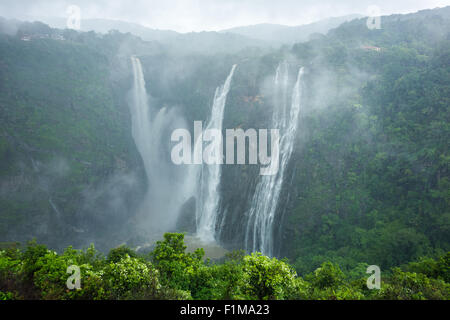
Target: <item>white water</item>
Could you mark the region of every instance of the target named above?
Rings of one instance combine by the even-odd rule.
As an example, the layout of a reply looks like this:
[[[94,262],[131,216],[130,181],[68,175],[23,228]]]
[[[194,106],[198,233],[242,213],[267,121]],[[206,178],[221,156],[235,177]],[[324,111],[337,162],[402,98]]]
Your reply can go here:
[[[199,198],[197,198],[197,208],[196,212],[197,226],[197,235],[203,242],[214,242],[216,233],[216,224],[219,208],[220,195],[218,188],[220,183],[221,173],[221,164],[206,164],[201,167],[200,182]],[[218,129],[221,133],[223,121],[224,110],[228,93],[230,89],[231,82],[236,66],[234,64],[224,84],[216,89],[211,113],[211,117],[206,129]],[[194,149],[194,154],[198,150],[200,141],[196,141]]]
[[[131,58],[133,69],[134,78],[133,95],[133,103],[130,104],[132,120],[132,135],[138,150],[142,158],[147,176],[148,178],[150,174],[152,166],[152,158],[151,145],[148,140],[151,135],[151,131],[147,93],[145,87],[145,82],[140,61],[137,57],[133,56]]]
[[[288,102],[288,65],[284,62],[279,65],[277,69],[274,83],[275,93],[275,107],[272,120],[272,128],[279,129],[281,134],[280,145],[280,155],[281,159],[278,173],[274,175],[261,176],[259,183],[257,185],[250,209],[248,214],[245,241],[246,251],[258,251],[266,255],[272,256],[274,245],[273,240],[274,228],[273,223],[284,178],[285,171],[292,153],[297,130],[299,113],[301,105],[301,81],[303,73],[303,67],[299,70],[296,82],[292,94],[290,111],[287,110]]]
[[[164,108],[153,112],[149,105],[141,63],[138,58],[132,57],[134,81],[132,102],[130,106],[132,118],[132,134],[138,150],[143,160],[145,171],[150,185],[148,194],[141,208],[142,214],[153,216],[150,220],[151,231],[164,232],[172,228],[183,203],[192,196],[196,196],[196,208],[197,236],[202,243],[214,243],[216,238],[220,200],[219,188],[221,177],[221,164],[209,164],[184,166],[188,170],[175,178],[170,176],[170,169],[161,157],[161,138],[165,129],[172,126],[176,118],[172,111],[168,111]],[[246,251],[259,251],[269,256],[273,256],[273,246],[274,220],[286,169],[292,154],[296,134],[301,103],[301,83],[303,68],[299,70],[289,106],[289,82],[288,67],[285,62],[278,66],[274,82],[275,94],[275,107],[272,120],[272,128],[278,128],[281,134],[280,147],[280,165],[277,175],[261,176],[252,200],[252,204],[247,216],[245,240]],[[222,129],[224,110],[232,79],[236,66],[234,65],[224,84],[216,89],[210,120],[205,129]],[[200,138],[194,145],[194,154],[204,144]],[[144,228],[149,228],[149,224],[143,224]]]
[[[140,60],[132,55],[131,60],[133,69],[134,81],[130,106],[132,125],[132,136],[142,159],[149,187],[139,212],[140,219],[139,223],[141,228],[149,233],[162,233],[173,229],[183,202],[181,188],[183,179],[187,172],[180,172],[180,168],[176,168],[163,156],[166,152],[163,138],[167,130],[185,125],[178,118],[174,110],[165,108],[158,109],[151,108],[146,90],[144,77]]]

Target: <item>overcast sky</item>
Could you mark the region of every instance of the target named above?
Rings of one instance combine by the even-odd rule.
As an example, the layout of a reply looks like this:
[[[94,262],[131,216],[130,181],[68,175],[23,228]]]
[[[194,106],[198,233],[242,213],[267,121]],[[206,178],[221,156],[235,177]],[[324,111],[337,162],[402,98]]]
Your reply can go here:
[[[120,20],[138,23],[148,27],[162,29],[169,29],[181,32],[220,30],[237,26],[250,25],[260,23],[272,23],[290,25],[299,25],[314,22],[328,17],[345,15],[357,13],[366,15],[368,6],[379,6],[382,15],[414,12],[420,10],[450,5],[450,0],[68,0],[0,0],[0,16],[23,19],[31,17],[67,17],[66,9],[70,5],[77,5],[81,10],[81,18],[100,18]]]

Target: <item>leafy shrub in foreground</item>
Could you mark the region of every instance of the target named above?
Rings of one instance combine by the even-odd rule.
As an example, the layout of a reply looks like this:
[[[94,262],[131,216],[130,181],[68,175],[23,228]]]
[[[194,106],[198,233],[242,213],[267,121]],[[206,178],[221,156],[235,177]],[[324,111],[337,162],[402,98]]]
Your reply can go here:
[[[159,272],[154,268],[152,264],[126,255],[126,256],[116,263],[109,263],[102,272],[102,277],[113,299],[131,299],[135,298],[150,299],[154,299],[158,297],[159,291],[161,288],[158,277]]]
[[[431,300],[442,299],[446,300],[450,298],[450,285],[441,280],[431,279],[424,274],[420,273],[403,272],[400,268],[393,268],[393,274],[388,280],[388,282],[383,284],[377,298],[391,300],[418,300],[433,299]]]
[[[287,294],[295,284],[296,273],[291,266],[286,263],[275,258],[270,258],[259,253],[253,253],[244,257],[243,262],[243,273],[242,277],[243,287],[243,291],[247,294],[250,299],[257,299],[261,300],[270,299],[282,299],[287,297]]]

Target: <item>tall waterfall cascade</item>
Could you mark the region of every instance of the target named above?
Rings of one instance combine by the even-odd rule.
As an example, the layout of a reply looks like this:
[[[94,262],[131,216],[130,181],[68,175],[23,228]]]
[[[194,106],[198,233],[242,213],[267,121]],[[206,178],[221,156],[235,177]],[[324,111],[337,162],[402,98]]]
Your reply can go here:
[[[249,252],[258,251],[269,256],[273,256],[274,246],[274,221],[285,176],[285,172],[292,154],[296,135],[301,104],[302,87],[301,84],[304,69],[301,67],[298,73],[296,82],[292,91],[290,109],[288,106],[288,81],[289,77],[288,70],[288,64],[283,62],[277,67],[274,83],[275,94],[273,115],[271,127],[280,130],[280,164],[278,172],[274,175],[261,176],[255,190],[250,209],[247,213],[246,218],[245,249]]]
[[[138,150],[143,160],[145,170],[148,178],[152,170],[152,154],[151,145],[148,139],[151,134],[150,118],[147,93],[145,87],[145,81],[140,61],[137,57],[133,56],[131,57],[134,79],[132,103],[130,104],[132,124],[132,135]]]
[[[172,128],[184,125],[174,109],[169,109],[165,107],[158,109],[151,106],[146,89],[146,85],[140,59],[132,55],[131,60],[134,78],[129,105],[131,114],[132,134],[137,149],[142,159],[149,187],[140,209],[140,227],[146,230],[148,234],[160,234],[172,230],[175,226],[178,215],[185,200],[182,196],[181,186],[184,178],[188,174],[185,168],[177,168],[164,157],[167,152],[166,148],[165,137]]]
[[[219,187],[221,176],[221,164],[206,164],[201,166],[201,172],[199,176],[199,189],[196,213],[197,227],[197,235],[203,242],[214,242],[216,237],[216,224],[219,211],[219,206],[220,198]],[[216,129],[222,131],[224,112],[227,96],[230,89],[232,79],[236,66],[234,64],[224,84],[216,89],[210,119],[205,130],[212,129]],[[194,148],[195,153],[202,141],[196,141]]]

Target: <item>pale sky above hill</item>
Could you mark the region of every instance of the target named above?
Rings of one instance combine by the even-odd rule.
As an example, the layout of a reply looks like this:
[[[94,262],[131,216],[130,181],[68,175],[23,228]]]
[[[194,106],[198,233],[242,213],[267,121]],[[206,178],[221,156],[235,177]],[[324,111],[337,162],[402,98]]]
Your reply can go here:
[[[381,14],[386,15],[397,13],[409,13],[424,9],[428,9],[450,5],[450,0],[303,0],[12,0],[0,0],[0,16],[8,18],[28,19],[32,17],[67,17],[66,9],[71,5],[75,5],[81,8],[81,18],[96,18],[120,20],[137,23],[153,28],[162,29],[169,29],[181,32],[202,31],[216,31],[233,27],[264,23],[271,23],[289,25],[299,25],[313,22],[330,17],[357,13],[367,15],[367,9],[370,5],[379,7]]]

